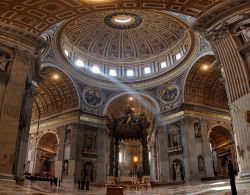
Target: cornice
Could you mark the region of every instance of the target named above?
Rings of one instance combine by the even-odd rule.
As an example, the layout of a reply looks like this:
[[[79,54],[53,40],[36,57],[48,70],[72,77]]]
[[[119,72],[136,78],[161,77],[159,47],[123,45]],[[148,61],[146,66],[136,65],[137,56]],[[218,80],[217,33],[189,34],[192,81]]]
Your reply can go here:
[[[230,21],[230,19],[234,17],[234,16],[241,15],[245,12],[249,12],[250,5],[250,1],[248,0],[229,0],[219,5],[218,5],[206,12],[202,15],[195,21],[191,27],[191,29],[202,34],[209,40],[217,40],[226,35],[233,32],[233,27],[232,29],[230,24],[234,21]]]
[[[27,49],[36,53],[47,46],[47,43],[42,37],[34,35],[19,28],[11,26],[12,25],[4,24],[0,23],[0,39],[2,39],[13,44],[13,46],[20,47]]]

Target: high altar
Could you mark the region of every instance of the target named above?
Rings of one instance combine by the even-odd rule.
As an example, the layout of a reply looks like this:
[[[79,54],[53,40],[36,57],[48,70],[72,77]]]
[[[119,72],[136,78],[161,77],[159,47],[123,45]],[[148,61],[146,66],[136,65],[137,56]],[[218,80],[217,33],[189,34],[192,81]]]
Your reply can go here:
[[[129,182],[133,183],[140,182],[144,182],[145,178],[149,178],[150,173],[149,168],[149,158],[147,142],[148,131],[146,130],[149,128],[150,124],[143,110],[139,115],[135,115],[130,107],[127,107],[124,112],[124,116],[116,118],[113,116],[110,117],[108,121],[108,128],[110,132],[109,143],[109,147],[110,151],[109,156],[109,175],[106,183],[112,184],[116,184]],[[141,143],[142,153],[141,151],[142,165],[140,171],[138,171],[136,175],[130,173],[130,177],[124,177],[119,175],[119,146],[122,142],[128,140],[136,140]],[[134,160],[133,158],[134,164],[138,160],[136,156]]]

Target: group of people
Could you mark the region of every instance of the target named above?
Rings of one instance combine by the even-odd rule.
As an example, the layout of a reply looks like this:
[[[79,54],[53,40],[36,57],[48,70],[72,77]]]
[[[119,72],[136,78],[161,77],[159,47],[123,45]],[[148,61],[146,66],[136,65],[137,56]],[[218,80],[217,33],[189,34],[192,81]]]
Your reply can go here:
[[[89,190],[89,187],[90,177],[91,176],[87,175],[82,178],[84,179],[79,179],[78,182],[78,190],[85,190],[83,189]]]
[[[52,177],[50,180],[51,187],[55,186],[59,186],[60,188],[62,181],[61,179],[56,177]]]

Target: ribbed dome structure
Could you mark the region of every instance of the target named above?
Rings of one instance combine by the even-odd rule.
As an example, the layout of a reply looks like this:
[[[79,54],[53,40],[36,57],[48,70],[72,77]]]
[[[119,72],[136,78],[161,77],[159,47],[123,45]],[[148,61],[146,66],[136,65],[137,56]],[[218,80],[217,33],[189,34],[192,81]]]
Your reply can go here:
[[[81,53],[86,58],[101,61],[108,64],[117,63],[127,64],[128,65],[133,64],[139,61],[156,60],[165,53],[180,47],[180,43],[185,41],[187,37],[186,28],[184,24],[174,16],[161,12],[146,10],[126,10],[126,12],[116,11],[103,11],[90,13],[71,22],[65,26],[63,33],[63,40],[69,47],[74,49],[77,53]],[[122,25],[118,25],[120,21]],[[127,22],[129,25],[123,24]]]

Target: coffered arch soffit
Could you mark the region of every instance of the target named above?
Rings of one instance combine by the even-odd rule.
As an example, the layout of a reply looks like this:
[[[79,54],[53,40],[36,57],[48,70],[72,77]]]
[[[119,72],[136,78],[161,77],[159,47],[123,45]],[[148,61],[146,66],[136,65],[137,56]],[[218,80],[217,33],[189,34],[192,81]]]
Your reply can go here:
[[[54,67],[45,67],[39,72],[43,79],[39,84],[37,90],[37,95],[34,97],[32,111],[32,120],[35,120],[55,115],[65,111],[73,110],[79,108],[79,101],[76,88],[73,83],[67,75],[62,71]]]
[[[58,143],[58,137],[53,133],[46,133],[42,135],[41,136],[38,141],[37,146],[42,149],[53,152],[56,152],[57,146],[56,146]]]
[[[234,141],[233,136],[231,131],[227,129],[223,126],[218,125],[218,126],[213,127],[210,132],[209,134],[209,138],[211,143],[213,146],[213,147],[217,148],[223,145],[225,145],[230,143]]]
[[[42,32],[47,29],[54,24],[58,22],[76,17],[81,16],[86,13],[93,11],[105,10],[112,9],[145,9],[164,10],[182,13],[189,16],[198,17],[213,7],[219,4],[228,1],[226,0],[180,0],[164,1],[166,2],[155,0],[148,1],[144,0],[133,0],[129,1],[113,0],[104,0],[100,1],[92,0],[73,0],[69,1],[63,0],[46,1],[42,0],[15,0],[17,1],[2,0],[0,3],[0,8],[1,12],[0,17],[0,22],[7,23],[21,28],[25,30],[33,33],[38,35]]]
[[[185,103],[201,105],[209,106],[222,109],[228,110],[228,101],[224,84],[223,85],[223,80],[220,69],[213,65],[215,61],[215,57],[212,55],[207,55],[197,60],[189,71],[187,75],[186,80],[184,86],[184,101]],[[207,69],[205,71],[203,66],[207,66]]]

